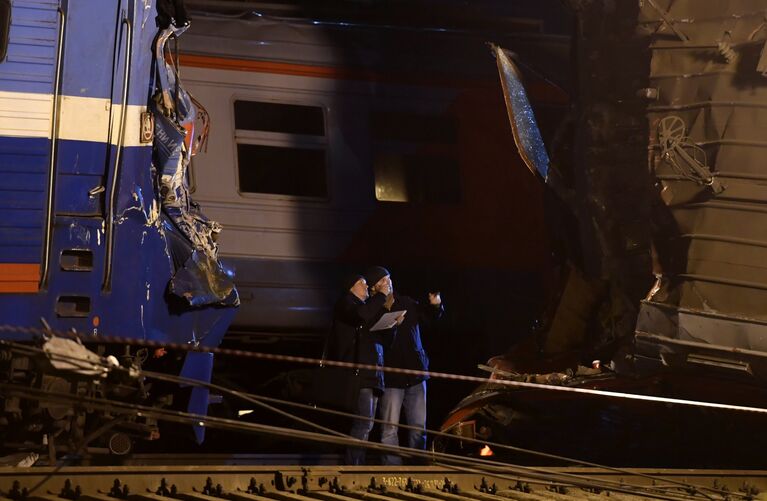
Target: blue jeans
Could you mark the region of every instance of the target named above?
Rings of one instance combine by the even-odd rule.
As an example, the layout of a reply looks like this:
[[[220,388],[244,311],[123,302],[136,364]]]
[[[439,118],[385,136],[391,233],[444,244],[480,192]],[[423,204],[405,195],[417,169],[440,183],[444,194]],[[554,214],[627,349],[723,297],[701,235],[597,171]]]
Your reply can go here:
[[[372,388],[361,388],[359,391],[356,413],[364,419],[354,419],[349,435],[356,439],[367,441],[374,424],[372,420],[375,416],[378,402],[378,398],[375,392]],[[357,447],[349,447],[346,451],[346,464],[351,465],[365,465],[365,449]]]
[[[407,433],[408,437],[408,447],[418,449],[426,449],[426,382],[423,381],[415,385],[404,388],[386,388],[381,399],[380,413],[382,420],[392,424],[381,424],[381,442],[388,445],[399,446],[398,427],[401,411],[404,407],[405,424],[418,427],[417,431],[410,428]],[[401,465],[403,459],[399,456],[389,454],[383,456],[383,465]]]

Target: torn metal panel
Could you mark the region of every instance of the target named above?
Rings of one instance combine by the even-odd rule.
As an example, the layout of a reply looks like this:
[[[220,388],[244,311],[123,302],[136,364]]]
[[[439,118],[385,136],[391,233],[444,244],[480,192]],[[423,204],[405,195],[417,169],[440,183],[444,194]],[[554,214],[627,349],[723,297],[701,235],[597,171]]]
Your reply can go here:
[[[549,158],[531,106],[524,87],[521,81],[521,74],[507,51],[496,45],[491,45],[492,49],[495,55],[509,118],[515,143],[518,149],[520,156],[533,174],[538,173],[545,181],[548,176]]]
[[[219,262],[195,248],[189,258],[171,279],[170,291],[176,295],[183,298],[192,306],[201,306],[207,304],[219,304],[234,305],[233,302],[237,297],[232,280],[231,273],[223,269]]]
[[[576,61],[577,83],[567,137],[572,137],[572,149],[554,144],[550,154],[556,161],[549,170],[548,184],[573,218],[563,218],[559,230],[567,257],[589,282],[603,282],[605,292],[593,310],[589,305],[581,314],[590,317],[588,328],[593,350],[603,355],[632,336],[639,303],[653,284],[650,220],[655,209],[651,177],[647,167],[647,125],[644,119],[648,98],[654,99],[656,93],[647,83],[650,62],[646,34],[637,32],[638,3],[594,0],[571,0],[566,2],[576,14],[573,57]],[[690,155],[685,144],[680,137],[671,145],[684,166],[700,176],[705,184],[709,177],[694,154]],[[689,166],[686,156],[691,156],[693,167]]]
[[[184,223],[183,217],[190,217],[189,214],[180,214],[176,222],[166,212],[163,216],[163,228],[170,256],[176,271],[169,284],[169,292],[185,300],[186,304],[195,307],[211,304],[234,306],[239,305],[239,298],[233,282],[233,273],[224,267],[222,263],[213,256],[204,251],[204,247],[195,246],[181,229],[178,222],[179,218]],[[202,232],[192,234],[199,236]]]
[[[508,52],[493,46],[501,78],[507,109],[518,150],[530,170],[544,178],[557,199],[551,209],[560,220],[553,239],[560,239],[566,257],[561,264],[565,268],[571,264],[582,272],[583,284],[590,284],[588,294],[564,301],[556,314],[563,321],[550,323],[544,350],[549,354],[577,347],[603,352],[630,338],[633,333],[638,304],[653,283],[651,252],[651,227],[647,224],[653,212],[652,182],[647,167],[647,125],[643,120],[647,102],[638,91],[644,87],[646,96],[654,95],[646,84],[649,61],[646,35],[637,34],[636,23],[639,6],[633,2],[604,2],[597,0],[573,0],[568,3],[578,15],[574,51],[578,76],[577,95],[571,115],[562,122],[563,137],[573,137],[574,149],[556,141],[551,144],[552,150],[546,153],[516,68]],[[706,187],[714,176],[706,170],[708,159],[702,159],[684,139],[675,135],[668,140],[670,154],[680,157],[679,163]],[[564,228],[575,218],[581,228]],[[550,166],[549,154],[557,160]]]
[[[56,370],[69,371],[85,376],[106,376],[107,370],[102,362],[101,358],[95,353],[89,350],[79,342],[75,340],[53,336],[44,343],[43,350],[48,356],[50,363]]]
[[[168,249],[176,271],[168,288],[171,293],[185,300],[189,306],[197,307],[207,305],[238,306],[239,300],[232,278],[232,273],[224,268],[218,259],[217,237],[222,228],[220,224],[207,218],[190,198],[188,179],[188,169],[191,159],[206,142],[209,126],[208,114],[200,104],[181,86],[176,65],[168,53],[168,42],[171,38],[176,39],[188,28],[189,22],[178,25],[170,24],[158,34],[155,47],[157,87],[153,100],[154,127],[153,158],[159,175],[163,223]]]

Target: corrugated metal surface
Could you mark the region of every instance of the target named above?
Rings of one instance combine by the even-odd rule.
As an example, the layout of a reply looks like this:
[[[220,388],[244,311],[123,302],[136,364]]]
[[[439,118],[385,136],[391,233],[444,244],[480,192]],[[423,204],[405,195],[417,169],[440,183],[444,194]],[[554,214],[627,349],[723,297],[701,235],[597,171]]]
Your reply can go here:
[[[767,168],[767,79],[757,68],[767,35],[764,25],[765,1],[688,1],[681,2],[657,1],[658,5],[674,23],[681,36],[677,36],[658,20],[659,13],[645,8],[646,18],[641,20],[659,30],[651,40],[650,88],[657,89],[658,99],[647,108],[652,152],[651,166],[660,182],[661,198],[677,224],[674,233],[667,235],[666,247],[661,255],[664,275],[673,283],[665,284],[656,296],[657,301],[697,310],[722,313],[734,317],[767,319],[764,305],[767,300]],[[719,193],[691,174],[692,167],[663,141],[663,129],[675,126],[678,130],[668,132],[682,137],[681,149],[704,167],[723,188]]]
[[[654,272],[661,278],[641,309],[637,326],[639,354],[662,360],[664,365],[683,365],[767,380],[767,331],[767,211],[767,81],[764,56],[767,33],[764,14],[767,9],[766,0],[656,0],[645,2],[638,19],[638,33],[648,41],[650,52],[649,80],[647,89],[638,93],[647,97],[649,171],[655,175],[655,189],[649,204],[654,207]],[[732,348],[745,349],[750,353],[732,353]]]
[[[41,94],[51,94],[53,84],[58,32],[58,2],[42,0],[38,1],[24,0],[14,0],[12,7],[11,23],[7,58],[0,65],[0,91],[8,91]]]
[[[32,264],[40,262],[49,157],[52,110],[52,90],[54,78],[58,29],[58,2],[13,1],[7,58],[0,65],[0,263],[25,263]],[[37,276],[31,281],[4,281],[3,292],[15,290],[30,292]]]

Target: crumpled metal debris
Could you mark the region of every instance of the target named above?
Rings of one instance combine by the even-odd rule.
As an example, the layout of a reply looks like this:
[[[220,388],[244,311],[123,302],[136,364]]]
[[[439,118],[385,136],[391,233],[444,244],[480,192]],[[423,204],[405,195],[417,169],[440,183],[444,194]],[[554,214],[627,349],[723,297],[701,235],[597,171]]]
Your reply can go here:
[[[52,366],[57,370],[70,371],[85,376],[105,376],[109,371],[109,367],[102,363],[102,359],[95,353],[89,350],[79,342],[71,339],[53,336],[43,344],[43,350],[47,355]]]
[[[500,369],[494,365],[494,359],[487,363],[492,365],[486,365],[480,364],[477,368],[491,373],[490,380],[505,380],[529,383],[553,385],[561,386],[568,385],[573,382],[573,379],[578,378],[601,375],[607,373],[601,367],[587,367],[579,365],[574,369],[567,369],[564,371],[558,371],[546,373],[524,373]]]
[[[7,467],[16,467],[25,468],[33,466],[39,458],[39,454],[34,452],[22,452],[0,457],[0,466]]]
[[[170,291],[178,296],[185,298],[191,306],[196,306],[224,302],[231,298],[236,298],[234,286],[230,276],[224,270],[220,269],[218,261],[198,250],[194,250],[182,268],[177,271],[170,284]]]
[[[209,123],[207,111],[181,86],[176,66],[166,55],[168,39],[179,37],[189,26],[189,22],[178,26],[171,24],[159,33],[155,47],[157,78],[157,88],[152,103],[155,124],[153,150],[153,160],[160,176],[160,189],[163,217],[163,227],[176,271],[168,288],[171,293],[183,299],[191,306],[215,305],[238,306],[239,300],[232,278],[232,273],[225,269],[218,259],[218,246],[216,242],[222,228],[220,224],[207,218],[190,198],[188,179],[188,169],[191,159],[206,142]]]

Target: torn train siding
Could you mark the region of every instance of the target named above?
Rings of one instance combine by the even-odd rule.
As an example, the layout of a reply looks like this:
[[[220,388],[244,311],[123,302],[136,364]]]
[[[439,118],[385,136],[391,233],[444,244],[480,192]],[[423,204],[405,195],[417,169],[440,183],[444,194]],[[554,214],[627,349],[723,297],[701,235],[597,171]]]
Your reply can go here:
[[[641,305],[636,334],[638,362],[650,362],[650,366],[665,365],[706,368],[767,379],[767,233],[767,78],[763,75],[767,35],[767,1],[655,1],[644,4],[639,21],[639,31],[650,36],[651,57],[648,87],[642,91],[650,100],[647,109],[649,132],[649,168],[656,180],[656,209],[654,213],[654,273],[659,277],[656,286]]]
[[[635,368],[655,370],[664,365],[692,366],[744,374],[761,373],[743,354],[725,353],[735,348],[767,353],[767,258],[767,171],[763,165],[767,150],[767,80],[764,76],[767,0],[642,0],[634,3],[599,0],[568,0],[577,15],[575,50],[578,71],[577,114],[572,175],[568,177],[554,161],[549,175],[562,185],[553,186],[579,220],[579,252],[567,251],[586,275],[609,283],[609,295],[599,311],[593,351],[606,359],[611,350],[600,351],[599,346],[618,346],[622,340],[635,339]]]
[[[606,359],[633,335],[639,304],[652,284],[650,221],[652,209],[652,184],[646,165],[646,147],[645,102],[637,96],[637,90],[646,86],[648,68],[647,35],[637,35],[638,2],[603,2],[599,0],[574,0],[566,2],[576,14],[572,51],[576,81],[569,112],[563,116],[559,131],[537,162],[530,161],[537,155],[525,154],[525,141],[519,135],[520,130],[534,128],[534,121],[524,120],[524,106],[515,105],[515,92],[509,82],[518,72],[508,70],[506,61],[497,56],[498,64],[515,140],[530,170],[540,174],[553,194],[549,200],[547,213],[552,243],[561,272],[552,279],[564,291],[574,279],[590,299],[587,304],[579,304],[580,295],[554,294],[535,337],[543,356],[572,356],[574,351],[593,352],[594,357]],[[573,314],[584,319],[583,328],[572,328]]]
[[[521,80],[521,76],[508,51],[496,45],[491,45],[491,49],[495,55],[507,110],[514,140],[520,155],[527,167],[533,174],[538,173],[545,181],[548,176],[549,158],[532,108]]]
[[[579,242],[568,242],[567,255],[590,280],[603,280],[604,296],[595,319],[590,351],[604,359],[624,341],[636,337],[638,366],[687,362],[688,352],[704,348],[710,363],[691,358],[696,366],[721,367],[747,373],[755,371],[737,356],[734,364],[717,361],[724,349],[767,351],[767,312],[763,307],[767,298],[767,172],[762,164],[767,152],[767,77],[763,76],[767,63],[767,0],[716,1],[711,0],[615,2],[596,0],[573,0],[568,3],[577,13],[575,48],[578,73],[573,168],[554,160],[548,171],[548,184],[579,220]],[[516,143],[531,170],[545,176],[525,137],[525,107],[516,105],[515,70],[503,50],[494,47]]]
[[[532,380],[632,394],[661,396],[765,408],[767,397],[767,231],[767,130],[767,79],[763,75],[763,61],[767,61],[767,0],[642,0],[638,1],[568,0],[577,15],[575,44],[578,78],[572,170],[553,147],[547,184],[579,221],[578,237],[566,240],[567,275],[553,315],[531,352],[513,353],[490,361],[495,378]],[[766,444],[756,432],[763,424],[752,415],[713,411],[700,407],[635,405],[613,399],[553,396],[546,388],[532,392],[496,388],[490,380],[460,403],[442,427],[453,433],[615,465],[760,467]],[[601,373],[562,378],[559,374],[538,375],[593,359],[612,362],[597,364]],[[467,445],[462,452],[477,453]],[[604,283],[604,296],[596,281]],[[552,233],[563,230],[553,224]]]
[[[191,159],[205,143],[209,127],[208,113],[180,84],[177,65],[166,55],[168,39],[179,36],[189,27],[188,23],[178,28],[172,24],[158,35],[155,48],[157,87],[152,104],[154,119],[153,161],[160,181],[160,193],[162,210],[161,225],[175,272],[170,282],[169,291],[182,299],[190,306],[197,307],[207,305],[238,306],[239,298],[232,279],[234,274],[224,268],[218,258],[217,237],[222,228],[220,224],[207,218],[190,198],[188,180],[188,169]]]

